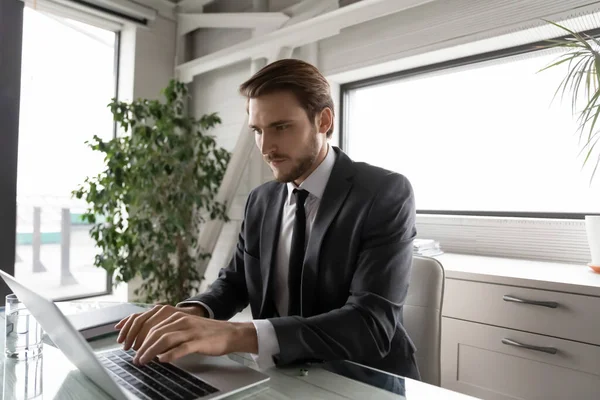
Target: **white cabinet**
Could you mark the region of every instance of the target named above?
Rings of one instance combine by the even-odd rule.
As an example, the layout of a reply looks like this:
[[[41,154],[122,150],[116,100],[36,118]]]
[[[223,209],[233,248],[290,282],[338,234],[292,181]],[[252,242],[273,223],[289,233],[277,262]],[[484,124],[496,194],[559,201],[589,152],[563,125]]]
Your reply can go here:
[[[452,279],[447,279],[445,293],[444,315],[450,317],[531,332],[600,345],[600,297],[595,297],[528,288]]]
[[[442,387],[484,399],[496,400],[539,399],[600,399],[600,347],[562,339],[450,318],[443,318],[442,329]],[[517,347],[517,343],[528,347]]]
[[[533,272],[526,270],[527,262],[523,260],[523,272],[514,272],[512,277],[498,273],[498,259],[493,274],[485,275],[485,260],[479,259],[480,268],[473,272],[457,269],[447,260],[441,260],[446,270],[446,280],[442,321],[441,356],[442,387],[484,399],[497,400],[569,399],[600,400],[600,290],[600,277],[574,266],[565,269],[565,273],[584,274],[575,284],[559,284],[560,276],[555,275],[555,280],[551,282],[533,279]],[[591,285],[582,285],[587,278]]]

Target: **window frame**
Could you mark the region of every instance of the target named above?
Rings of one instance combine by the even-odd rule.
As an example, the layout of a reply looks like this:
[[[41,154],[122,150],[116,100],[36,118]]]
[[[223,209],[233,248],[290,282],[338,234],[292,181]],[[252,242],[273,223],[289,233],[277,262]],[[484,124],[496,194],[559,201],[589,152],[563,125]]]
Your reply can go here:
[[[409,69],[340,84],[339,102],[341,114],[339,120],[340,125],[339,146],[344,151],[349,139],[349,108],[351,92],[355,90],[399,81],[417,76],[471,65],[545,50],[548,45],[548,41],[538,41],[527,44],[515,46],[499,50],[491,51]],[[436,210],[418,209],[416,214],[427,215],[493,217],[510,218],[556,219],[567,220],[584,220],[586,215],[600,215],[600,213],[569,213],[493,211],[445,210]],[[589,31],[577,32],[581,34],[596,38],[600,37],[600,27]],[[565,35],[550,39],[563,39],[569,37]]]

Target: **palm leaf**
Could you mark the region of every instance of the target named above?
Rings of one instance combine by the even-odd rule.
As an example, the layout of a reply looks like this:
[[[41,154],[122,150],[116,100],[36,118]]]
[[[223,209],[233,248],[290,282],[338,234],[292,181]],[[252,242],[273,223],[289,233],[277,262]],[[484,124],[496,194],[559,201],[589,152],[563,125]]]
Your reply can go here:
[[[590,65],[590,58],[585,58],[582,65],[580,66],[577,79],[574,81],[574,85],[575,90],[573,93],[573,100],[575,100],[580,92],[581,84],[583,80],[584,76],[587,76],[587,67],[589,63]],[[584,87],[585,89],[585,84]]]
[[[586,41],[590,41],[594,42],[600,49],[600,39],[599,41],[596,37],[586,34],[585,33]]]
[[[600,40],[587,34],[580,34],[554,22],[545,20],[545,22],[559,28],[570,35],[566,38],[547,40],[548,46],[545,48],[562,48],[569,51],[538,72],[562,65],[567,65],[568,71],[557,87],[553,97],[553,102],[560,92],[562,101],[568,91],[571,95],[571,102],[573,114],[579,114],[577,119],[580,149],[579,156],[584,154],[583,167],[587,164],[595,153],[596,146],[600,140],[600,132],[596,128],[600,115]],[[593,179],[600,164],[600,153],[593,168],[590,184]],[[585,105],[581,110],[577,111],[578,103],[585,99]]]
[[[568,85],[572,78],[577,72],[577,67],[582,61],[583,60],[579,60],[575,66],[576,67],[570,68],[569,69],[569,71],[567,75],[563,81],[562,87],[561,100],[563,99],[565,94],[567,91]],[[570,67],[571,65],[568,66]]]
[[[584,60],[583,64],[579,64],[574,68],[578,68],[577,77],[573,80],[571,85],[572,97],[572,112],[575,113],[576,111],[577,102],[579,95],[581,92],[581,83],[585,74],[587,77],[587,72],[593,63],[595,59],[589,57]],[[589,91],[584,93],[584,97],[585,96],[589,97]]]
[[[581,112],[580,117],[580,122],[585,120],[585,123],[589,122],[589,116],[596,107],[595,107],[598,100],[600,96],[600,91],[596,91],[588,100],[588,102]]]
[[[582,64],[589,60],[589,57],[581,57],[579,61],[573,66],[572,70],[574,78],[571,81],[571,85],[570,89],[573,93],[573,96],[576,98],[578,92],[579,84],[581,81],[582,76],[584,71],[582,67]],[[568,66],[571,68],[571,65]]]
[[[600,90],[594,94],[585,107],[582,111],[578,120],[580,124],[580,129],[579,127],[580,135],[580,143],[582,138],[587,127],[587,123],[594,118],[596,114],[600,112],[600,109],[598,108],[596,103],[600,97]],[[595,125],[595,121],[590,128],[591,130]],[[591,113],[595,110],[595,114]]]
[[[579,55],[586,54],[585,52],[578,52],[574,53],[568,53],[559,57],[564,57],[564,58],[539,70],[538,73],[559,65],[571,60],[574,58],[578,57]],[[566,57],[569,56],[571,57]]]
[[[600,164],[600,157],[598,157],[598,158],[596,161],[596,165],[594,165],[594,169],[592,171],[592,175],[590,178],[590,185],[591,185],[597,170],[598,170],[598,164]],[[593,150],[594,150],[594,148],[598,142],[598,140],[596,140],[592,146],[591,145],[590,152]],[[585,166],[585,163],[584,164]]]
[[[588,141],[589,142],[590,141],[592,137],[592,133],[594,130],[594,128],[598,119],[598,117],[600,114],[600,108],[596,107],[593,107],[589,109],[592,110],[595,108],[594,117],[589,128]]]
[[[567,84],[568,84],[568,76],[564,78],[558,86],[553,96],[552,102],[553,101],[555,101],[556,97],[560,91],[562,86],[563,87]],[[561,102],[562,100],[562,94],[561,96]],[[563,88],[563,93],[564,93],[564,89]]]
[[[585,46],[588,50],[593,51],[593,49],[589,43],[579,34],[578,33],[567,28],[561,25],[554,22],[547,20],[543,20],[546,22],[551,24],[567,32],[573,36],[581,45]]]
[[[578,157],[581,157],[582,154],[587,151],[593,150],[593,149],[600,138],[599,133],[600,135],[600,131],[596,131],[587,142],[580,147],[582,147],[578,154]],[[592,142],[595,137],[596,139],[592,145]],[[587,157],[586,155],[586,163],[587,161],[588,155]],[[585,166],[585,161],[584,164]]]
[[[600,138],[600,135],[595,141],[593,144],[589,144],[592,142],[588,142],[588,144],[584,145],[580,151],[578,156],[579,156],[587,150],[587,153],[583,163],[585,165],[589,159],[590,155],[592,154],[593,150],[597,143]],[[597,135],[597,131],[595,135]]]
[[[591,114],[590,112],[590,114],[585,121],[582,121],[583,117],[583,116],[581,113],[577,120],[580,126],[577,131],[580,131],[581,129],[581,125],[587,125],[588,122],[593,119],[595,114]],[[589,108],[593,109],[592,110],[600,107],[600,105],[595,105]]]
[[[592,72],[590,67],[592,67],[586,64],[585,70],[587,71],[586,76],[586,91],[585,96],[589,97],[591,92],[591,86],[592,82],[591,77],[591,72]]]
[[[600,84],[600,58],[597,54],[594,59],[594,66],[593,70],[596,74],[596,79],[597,77],[596,83]]]

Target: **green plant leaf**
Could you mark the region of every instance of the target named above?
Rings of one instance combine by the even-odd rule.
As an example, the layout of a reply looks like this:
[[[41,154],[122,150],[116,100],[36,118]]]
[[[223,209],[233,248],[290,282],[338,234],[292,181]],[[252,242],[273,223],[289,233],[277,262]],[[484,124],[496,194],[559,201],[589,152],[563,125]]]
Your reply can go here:
[[[561,39],[549,40],[547,48],[563,48],[570,51],[548,65],[539,72],[567,64],[567,74],[558,85],[553,96],[553,102],[560,92],[562,100],[567,92],[571,92],[571,103],[573,114],[578,114],[577,118],[579,137],[579,141],[581,148],[579,155],[586,154],[583,163],[583,167],[591,160],[598,142],[599,134],[596,128],[600,113],[600,52],[600,40],[585,34],[580,34],[547,19],[545,22],[557,27],[568,33],[568,37]],[[593,179],[600,163],[600,154],[598,154],[591,176],[590,183]],[[583,109],[578,110],[580,101],[584,101]]]
[[[563,58],[539,70],[538,72],[542,72],[551,68],[555,67],[573,59],[585,53],[581,52],[578,52],[574,53],[569,53],[565,55],[561,56],[559,56]]]
[[[555,26],[565,31],[573,36],[577,41],[579,43],[589,50],[592,51],[594,50],[592,48],[583,37],[577,33],[557,23],[548,20],[544,20],[545,22]]]
[[[590,186],[592,183],[598,168],[598,166],[600,163],[600,157],[598,157],[596,161],[595,165],[591,174],[590,181]],[[591,146],[590,151],[590,152],[593,151],[594,148],[598,141],[596,139],[596,142]]]
[[[88,211],[83,218],[94,224],[90,233],[102,255],[95,257],[94,265],[114,275],[116,282],[127,282],[137,276],[143,277],[144,281],[137,295],[149,302],[166,302],[172,304],[188,296],[197,289],[202,278],[196,268],[203,256],[197,254],[197,238],[205,219],[196,217],[201,212],[214,217],[227,220],[222,207],[214,199],[228,164],[214,161],[222,157],[230,158],[230,153],[219,147],[208,131],[221,122],[217,114],[207,114],[197,120],[184,114],[184,100],[188,95],[186,84],[172,80],[164,91],[164,101],[139,99],[129,103],[112,100],[109,106],[115,121],[125,128],[127,134],[106,142],[95,135],[89,145],[92,150],[104,153],[104,170],[87,178],[72,194],[88,202]]]

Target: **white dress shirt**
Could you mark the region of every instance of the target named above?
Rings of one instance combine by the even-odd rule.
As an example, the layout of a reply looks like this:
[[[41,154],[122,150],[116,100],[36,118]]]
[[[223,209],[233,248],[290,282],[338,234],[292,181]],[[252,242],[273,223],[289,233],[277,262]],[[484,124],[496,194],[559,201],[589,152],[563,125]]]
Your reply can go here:
[[[305,205],[306,215],[306,244],[308,242],[317,213],[319,205],[336,159],[335,151],[328,145],[328,151],[324,160],[311,174],[307,179],[298,186],[293,183],[287,183],[287,196],[283,209],[281,224],[280,235],[276,252],[275,265],[273,272],[273,293],[277,311],[280,316],[287,316],[289,300],[288,283],[289,261],[296,206],[296,197],[293,193],[294,188],[299,188],[309,192]],[[252,320],[257,332],[258,344],[258,355],[252,355],[255,361],[262,370],[274,366],[273,355],[279,353],[279,345],[273,325],[267,320]],[[201,305],[208,310],[209,318],[214,318],[214,313],[206,304],[199,302],[193,302]],[[185,302],[177,305],[188,305],[192,302]]]

